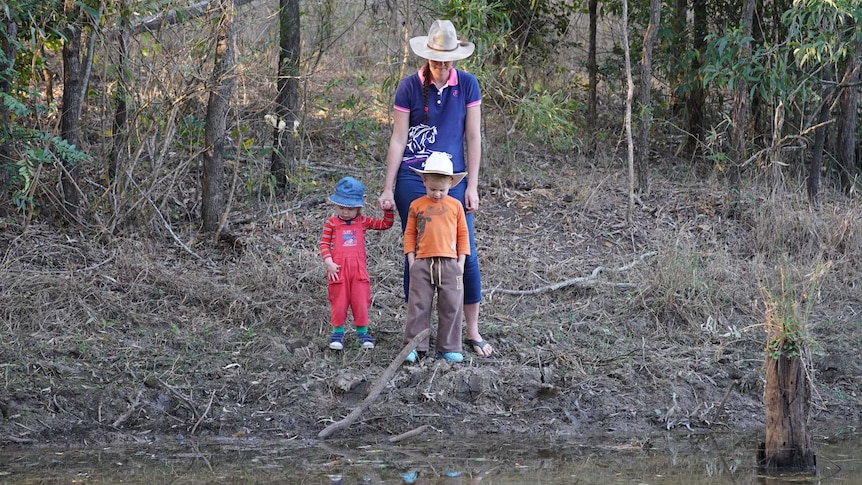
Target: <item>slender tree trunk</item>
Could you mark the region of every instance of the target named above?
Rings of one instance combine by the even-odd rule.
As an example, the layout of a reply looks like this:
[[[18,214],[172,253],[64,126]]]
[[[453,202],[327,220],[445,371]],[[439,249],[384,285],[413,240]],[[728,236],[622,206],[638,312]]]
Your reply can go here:
[[[9,110],[5,103],[0,103],[0,215],[5,213],[7,187],[8,181],[6,166],[12,162],[12,146],[11,119]],[[12,87],[11,78],[12,69],[17,51],[15,41],[17,37],[17,23],[7,18],[0,26],[4,30],[0,37],[0,46],[6,62],[0,62],[0,71],[7,74],[0,74],[0,94],[9,95]]]
[[[732,157],[730,169],[730,179],[731,191],[733,199],[731,205],[735,210],[740,194],[741,165],[747,158],[746,148],[749,107],[749,86],[746,80],[741,77],[737,78],[733,95],[732,122],[731,133]],[[755,0],[744,0],[741,18],[741,23],[743,38],[751,37]],[[739,54],[740,58],[746,59],[750,57],[752,49],[751,42],[747,41],[741,45]]]
[[[628,4],[627,0],[623,0],[622,4],[623,14],[623,38],[625,65],[625,72],[627,83],[627,91],[625,103],[625,114],[624,121],[627,146],[627,158],[629,175],[628,202],[626,214],[626,222],[630,227],[632,220],[632,216],[634,208],[634,191],[635,183],[634,160],[634,152],[631,126],[633,97],[634,97],[634,86],[632,78],[628,34]]]
[[[815,471],[816,460],[808,427],[809,400],[810,394],[803,361],[800,356],[789,356],[782,354],[777,359],[770,355],[766,356],[766,382],[764,392],[764,402],[766,413],[766,438],[758,457],[759,464],[769,470],[790,470]]]
[[[596,126],[597,120],[597,88],[598,78],[597,53],[597,27],[598,13],[597,0],[589,0],[589,30],[588,53],[588,104],[587,125],[591,130]]]
[[[117,87],[114,94],[115,104],[115,112],[112,129],[112,151],[108,169],[109,177],[112,181],[120,170],[120,166],[125,150],[128,130],[127,126],[128,118],[128,93],[130,81],[128,73],[127,56],[128,44],[130,36],[130,25],[128,0],[122,0],[120,6],[120,19],[119,34],[117,38],[117,45],[118,57],[117,61],[118,71]]]
[[[673,58],[679,63],[674,66],[671,82],[672,88],[671,111],[675,116],[679,116],[684,112],[687,95],[681,94],[683,69],[681,61],[688,49],[689,40],[687,25],[688,0],[676,0],[674,4],[673,18],[671,24],[673,36],[672,43],[670,48],[673,53]]]
[[[854,55],[850,57],[845,70],[846,74],[841,83],[846,85],[841,94],[837,134],[836,158],[840,171],[840,179],[845,190],[850,191],[856,183],[857,172],[856,161],[856,137],[855,133],[858,115],[859,72],[862,53],[862,42],[856,42]]]
[[[203,231],[215,232],[221,229],[219,225],[226,203],[224,180],[224,166],[223,153],[225,142],[226,122],[228,107],[234,81],[234,35],[233,28],[234,0],[219,0],[218,7],[220,17],[216,32],[215,60],[210,84],[211,88],[207,107],[203,159],[203,167],[201,184],[202,190],[202,204],[201,214]]]
[[[820,199],[819,194],[821,183],[821,176],[822,162],[826,138],[828,127],[827,122],[830,116],[830,108],[834,94],[834,89],[832,86],[832,71],[828,66],[824,71],[823,82],[823,86],[821,90],[821,104],[817,120],[818,128],[815,129],[814,144],[811,153],[811,160],[808,171],[807,186],[807,191],[809,203],[813,208],[820,208]]]
[[[705,91],[699,71],[702,65],[707,44],[706,40],[707,32],[707,17],[706,0],[693,0],[693,32],[692,45],[696,54],[690,66],[691,77],[690,93],[687,99],[686,107],[688,114],[688,149],[689,153],[695,153],[702,139],[705,132],[704,112],[705,108]]]
[[[641,64],[640,115],[640,126],[637,156],[635,160],[635,166],[637,178],[637,184],[640,191],[649,194],[649,167],[650,133],[652,117],[651,98],[652,76],[652,52],[661,17],[661,0],[650,0],[650,20],[644,36]]]
[[[64,9],[67,24],[64,33],[66,37],[62,50],[63,62],[63,94],[60,125],[61,137],[72,146],[80,150],[80,118],[83,102],[83,72],[80,57],[82,30],[81,13],[80,8],[74,0],[65,0]],[[62,181],[63,195],[65,208],[73,218],[77,218],[81,204],[79,183],[80,175],[80,164],[73,162],[62,161],[60,177]]]
[[[276,186],[280,191],[286,190],[288,179],[295,171],[296,148],[295,125],[298,120],[299,65],[301,49],[299,0],[280,0],[279,23],[279,60],[276,103],[275,107],[277,124],[273,134],[274,139],[271,161],[271,172],[275,178]]]

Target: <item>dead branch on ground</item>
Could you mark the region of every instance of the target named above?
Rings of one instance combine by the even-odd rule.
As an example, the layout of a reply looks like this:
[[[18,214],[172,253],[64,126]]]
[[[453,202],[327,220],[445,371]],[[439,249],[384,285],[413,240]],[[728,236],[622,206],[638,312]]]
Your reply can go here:
[[[654,256],[657,252],[649,252],[642,255],[634,261],[622,267],[613,269],[602,266],[596,267],[589,276],[577,277],[560,282],[528,290],[515,290],[495,288],[489,291],[489,297],[495,293],[514,295],[533,295],[545,292],[552,291],[571,286],[586,287],[590,287],[598,284],[598,276],[604,272],[612,272],[617,273],[626,271],[648,257]],[[635,285],[631,283],[604,283],[607,285],[621,287],[630,287]]]
[[[349,415],[342,419],[329,425],[318,434],[318,438],[325,439],[340,430],[349,426],[373,403],[397,370],[403,363],[409,353],[416,349],[419,343],[426,339],[430,334],[430,328],[426,328],[417,335],[403,348],[377,380],[372,387],[368,395]]]

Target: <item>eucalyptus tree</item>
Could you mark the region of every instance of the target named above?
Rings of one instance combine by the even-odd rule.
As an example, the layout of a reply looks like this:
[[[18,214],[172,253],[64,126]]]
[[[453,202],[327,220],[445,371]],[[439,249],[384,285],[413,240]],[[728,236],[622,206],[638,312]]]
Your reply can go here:
[[[299,118],[297,111],[298,107],[301,42],[299,0],[280,0],[278,17],[279,31],[279,42],[277,84],[277,93],[275,103],[275,118],[273,118],[273,149],[271,157],[271,171],[278,189],[282,190],[286,189],[288,176],[292,175],[296,149],[296,141],[294,136]]]

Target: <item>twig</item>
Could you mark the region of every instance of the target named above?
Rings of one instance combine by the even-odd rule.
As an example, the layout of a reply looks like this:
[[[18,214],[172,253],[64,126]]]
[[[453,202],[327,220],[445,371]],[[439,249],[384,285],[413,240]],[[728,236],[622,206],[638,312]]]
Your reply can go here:
[[[174,396],[181,400],[192,412],[196,420],[202,419],[197,409],[189,397],[186,396],[174,387],[166,383],[160,379],[157,379],[160,385],[171,392]]]
[[[712,417],[711,422],[716,422],[721,413],[730,394],[738,383],[735,379],[731,384],[726,391],[719,405],[715,409],[713,413],[712,412]]]
[[[388,439],[386,441],[391,444],[416,436],[422,433],[427,430],[431,426],[426,424],[412,430]]]
[[[409,353],[416,349],[419,343],[423,341],[430,335],[430,328],[426,328],[417,335],[403,348],[373,385],[367,397],[346,417],[329,425],[318,434],[318,438],[322,439],[326,439],[337,431],[350,426],[365,410],[369,406],[373,403],[397,370],[403,363]]]
[[[140,400],[144,390],[139,390],[133,401],[131,403],[127,411],[118,417],[112,425],[115,428],[117,428],[131,416],[139,406]]]
[[[554,291],[565,287],[574,286],[592,286],[596,281],[600,274],[607,271],[616,273],[626,271],[641,261],[648,257],[654,256],[657,252],[649,252],[642,255],[634,261],[622,267],[614,269],[610,269],[603,266],[596,267],[589,276],[572,278],[564,281],[528,290],[518,290],[500,289],[496,288],[491,290],[490,294],[497,293],[513,295],[532,295],[549,291]],[[614,286],[633,286],[632,284],[624,283],[608,283]]]
[[[213,402],[216,391],[214,389],[211,394],[210,399],[205,410],[192,428],[190,432],[192,434],[194,434],[196,430],[210,410]]]

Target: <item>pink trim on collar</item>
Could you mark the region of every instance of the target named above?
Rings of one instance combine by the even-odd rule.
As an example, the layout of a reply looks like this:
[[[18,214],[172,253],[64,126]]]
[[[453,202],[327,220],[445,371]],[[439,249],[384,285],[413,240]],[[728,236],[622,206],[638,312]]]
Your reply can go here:
[[[458,78],[457,73],[455,68],[453,67],[450,71],[449,79],[447,81],[447,86],[458,86]],[[418,74],[420,82],[424,84],[425,80],[424,75],[423,77],[424,66],[418,70]]]

